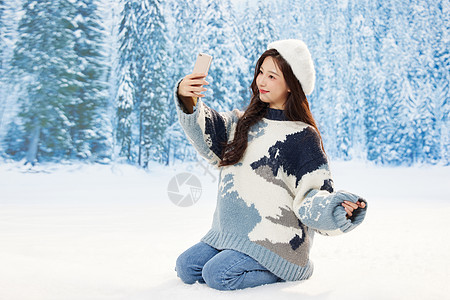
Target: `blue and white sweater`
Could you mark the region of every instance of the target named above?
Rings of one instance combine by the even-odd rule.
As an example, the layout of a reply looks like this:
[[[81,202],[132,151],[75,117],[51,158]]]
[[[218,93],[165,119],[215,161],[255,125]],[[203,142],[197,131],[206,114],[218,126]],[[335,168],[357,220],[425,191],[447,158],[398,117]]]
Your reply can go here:
[[[251,128],[248,137],[248,146],[241,161],[231,166],[218,167],[222,148],[220,142],[233,139],[238,119],[244,113],[236,109],[228,112],[218,112],[210,108],[199,98],[192,114],[188,114],[180,99],[176,95],[175,102],[179,119],[189,141],[208,162],[220,170],[216,208],[211,229],[201,240],[217,249],[233,249],[249,255],[270,271],[282,279],[291,281],[307,279],[312,275],[313,265],[309,258],[309,253],[315,232],[326,235],[335,235],[350,231],[362,222],[367,209],[358,208],[350,219],[346,217],[346,213],[341,204],[344,200],[353,201],[365,201],[356,195],[345,191],[334,191],[332,179],[326,158],[321,148],[319,137],[313,127],[301,121],[288,121],[283,111],[269,108],[265,117]]]

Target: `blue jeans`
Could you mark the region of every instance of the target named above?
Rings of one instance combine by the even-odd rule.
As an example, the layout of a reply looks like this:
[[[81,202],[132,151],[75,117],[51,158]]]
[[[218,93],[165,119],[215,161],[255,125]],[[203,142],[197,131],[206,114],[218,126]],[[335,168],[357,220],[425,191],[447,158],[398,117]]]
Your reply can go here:
[[[201,241],[187,250],[180,255],[176,262],[176,268],[177,274],[184,283],[191,284],[196,282],[205,283],[210,287],[219,290],[231,290],[242,289],[277,282],[284,281],[269,271],[248,255],[242,253],[234,250],[218,250]]]

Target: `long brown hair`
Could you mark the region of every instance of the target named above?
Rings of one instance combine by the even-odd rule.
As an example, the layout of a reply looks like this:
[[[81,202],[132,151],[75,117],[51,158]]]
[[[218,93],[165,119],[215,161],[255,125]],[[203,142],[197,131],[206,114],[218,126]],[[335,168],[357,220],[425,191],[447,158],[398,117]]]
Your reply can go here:
[[[255,124],[265,116],[269,106],[269,104],[261,101],[259,95],[259,90],[256,83],[256,79],[259,73],[260,68],[265,58],[269,56],[273,58],[282,72],[290,92],[284,106],[284,112],[288,120],[293,121],[301,121],[314,127],[318,134],[320,139],[323,152],[325,153],[321,136],[311,112],[309,106],[308,102],[300,83],[293,73],[292,69],[285,59],[281,56],[277,50],[273,49],[269,49],[261,55],[256,64],[253,82],[251,83],[252,97],[250,103],[244,113],[239,119],[237,125],[233,141],[223,143],[222,158],[218,167],[232,165],[240,161],[247,147],[248,141],[248,132],[251,126]]]

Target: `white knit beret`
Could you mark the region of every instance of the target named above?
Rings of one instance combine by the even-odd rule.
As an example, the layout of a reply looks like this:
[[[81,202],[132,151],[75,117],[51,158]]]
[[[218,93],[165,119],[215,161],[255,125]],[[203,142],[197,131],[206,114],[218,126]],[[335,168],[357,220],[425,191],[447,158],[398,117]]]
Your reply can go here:
[[[267,49],[276,49],[284,59],[288,62],[292,69],[294,74],[299,81],[305,94],[310,95],[314,89],[315,81],[315,71],[313,62],[309,51],[306,44],[302,41],[297,39],[287,39],[273,42],[268,45]]]

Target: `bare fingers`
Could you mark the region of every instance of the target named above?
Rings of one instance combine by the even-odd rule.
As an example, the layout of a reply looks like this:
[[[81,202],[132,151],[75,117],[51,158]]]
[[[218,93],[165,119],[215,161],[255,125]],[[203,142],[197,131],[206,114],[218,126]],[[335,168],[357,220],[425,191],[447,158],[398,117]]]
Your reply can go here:
[[[359,207],[357,204],[349,201],[344,201],[342,204],[342,205],[347,213],[347,217],[351,217],[353,215],[353,211]]]
[[[354,209],[352,207],[345,203],[342,203],[342,205],[344,208],[347,214],[347,217],[351,217]]]
[[[199,93],[206,91],[208,90],[202,86],[210,84],[205,80],[203,79],[207,76],[206,75],[201,73],[194,73],[186,76],[185,77],[180,84],[182,92],[185,96],[196,97],[204,97],[204,95]]]
[[[188,83],[189,85],[194,86],[198,86],[207,85],[210,83],[203,79],[192,79],[194,80],[189,80]]]
[[[184,77],[186,78],[193,79],[204,78],[208,75],[207,74],[201,73],[191,73],[193,74],[189,74]]]
[[[199,94],[202,92],[208,91],[206,90],[208,89],[201,87],[192,87],[191,92],[193,95],[193,97],[202,97],[206,96],[203,94]]]
[[[205,85],[210,84],[204,80],[193,80],[188,77],[191,75],[187,75],[181,82],[178,88],[178,93],[180,96],[187,97],[204,97],[204,95],[199,93],[206,91],[208,90],[202,86]]]
[[[351,217],[352,216],[354,211],[359,208],[365,208],[366,206],[365,202],[363,201],[358,201],[355,203],[346,200],[340,205],[342,205],[347,213],[347,217]]]
[[[357,201],[356,204],[361,208],[365,208],[366,207],[366,203],[363,201]]]

